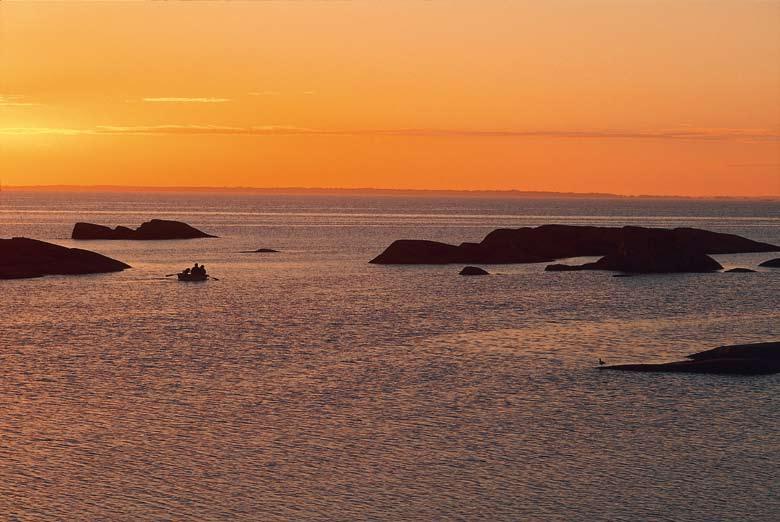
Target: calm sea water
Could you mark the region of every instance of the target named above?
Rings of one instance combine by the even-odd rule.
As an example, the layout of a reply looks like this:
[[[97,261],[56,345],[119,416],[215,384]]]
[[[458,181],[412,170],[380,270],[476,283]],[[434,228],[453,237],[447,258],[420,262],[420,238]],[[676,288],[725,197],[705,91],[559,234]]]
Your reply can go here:
[[[366,263],[396,238],[424,238],[454,242],[479,240],[492,229],[550,223],[702,227],[780,244],[780,204],[773,202],[606,200],[509,200],[383,197],[133,194],[59,194],[4,192],[0,196],[0,237],[27,236],[97,251],[130,263],[134,269],[115,274],[0,282],[0,517],[4,520],[662,520],[776,520],[780,511],[780,375],[757,377],[607,373],[593,369],[598,356],[610,363],[665,360],[724,344],[777,340],[780,269],[751,274],[693,274],[615,278],[603,273],[545,273],[540,264],[493,266],[491,278],[458,277],[459,266],[376,266]],[[67,238],[75,221],[135,225],[153,217],[183,220],[223,238],[172,242],[75,242]],[[184,285],[163,277],[198,261],[220,281]],[[754,267],[772,254],[717,256],[726,267]],[[261,247],[279,248],[280,254],[240,254]]]

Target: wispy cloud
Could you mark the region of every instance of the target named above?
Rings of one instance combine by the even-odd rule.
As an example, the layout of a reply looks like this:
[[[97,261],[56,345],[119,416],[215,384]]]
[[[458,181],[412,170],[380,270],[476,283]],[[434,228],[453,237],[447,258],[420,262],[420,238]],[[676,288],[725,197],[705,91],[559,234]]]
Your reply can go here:
[[[283,94],[282,92],[274,90],[265,90],[261,91],[257,91],[246,93],[250,96],[278,96]],[[294,95],[300,94],[305,95],[313,95],[317,92],[313,90],[307,90],[299,93],[288,93]]]
[[[780,140],[780,131],[768,129],[712,128],[691,128],[664,130],[527,130],[431,129],[418,128],[392,129],[358,129],[354,130],[322,129],[283,125],[272,125],[256,126],[182,125],[132,126],[105,125],[88,128],[0,128],[0,134],[11,135],[39,134],[70,135],[236,135],[259,136],[297,135],[324,136],[457,137],[491,138],[495,137],[518,138],[585,139],[632,139],[655,140],[730,140],[771,141]]]
[[[687,128],[681,129],[649,130],[626,130],[622,129],[592,130],[506,130],[462,129],[417,129],[413,128],[403,129],[366,131],[366,133],[379,135],[416,136],[511,137],[544,138],[595,139],[657,139],[680,140],[719,140],[740,138],[758,140],[766,139],[771,140],[780,139],[780,130],[764,129],[710,128]]]
[[[253,136],[310,134],[308,135],[328,134],[327,132],[314,129],[290,126],[271,125],[263,126],[241,127],[210,125],[165,125],[143,126],[125,126],[105,125],[88,128],[19,127],[0,127],[0,135],[59,135],[66,136],[89,135],[140,135],[155,136],[178,135],[246,135]]]
[[[152,103],[224,103],[232,101],[228,98],[206,97],[147,97],[142,99],[142,101]]]
[[[25,101],[25,97],[20,95],[0,95],[0,107],[24,107],[35,106],[39,105],[38,103],[28,102],[30,101]]]
[[[51,135],[74,136],[90,134],[95,134],[88,129],[57,128],[41,127],[7,127],[3,128],[0,128],[0,135],[13,136],[42,135]]]
[[[304,128],[291,126],[270,125],[266,126],[238,127],[210,125],[159,125],[155,126],[100,126],[93,128],[91,134],[117,134],[140,135],[189,135],[193,134],[214,135],[271,135],[294,134],[321,134],[322,132],[315,129]]]

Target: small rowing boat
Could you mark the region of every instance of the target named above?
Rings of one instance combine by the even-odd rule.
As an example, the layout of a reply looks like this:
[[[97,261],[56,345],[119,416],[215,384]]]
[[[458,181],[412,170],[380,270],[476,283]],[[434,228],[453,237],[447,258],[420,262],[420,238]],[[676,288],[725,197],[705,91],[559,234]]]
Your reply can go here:
[[[179,281],[188,282],[194,282],[205,281],[210,277],[206,274],[200,274],[182,273],[178,273],[177,276]]]

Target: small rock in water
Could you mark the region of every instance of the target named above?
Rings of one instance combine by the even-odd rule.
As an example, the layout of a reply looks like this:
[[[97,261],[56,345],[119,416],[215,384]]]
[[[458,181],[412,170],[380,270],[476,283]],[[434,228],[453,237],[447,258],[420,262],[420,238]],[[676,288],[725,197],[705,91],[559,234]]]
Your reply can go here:
[[[780,268],[780,258],[776,258],[765,261],[759,264],[759,266],[763,267]]]
[[[481,268],[472,266],[466,266],[458,273],[461,275],[473,276],[476,275],[489,275],[489,272]]]
[[[746,268],[745,268],[737,267],[739,268],[735,268],[724,271],[724,273],[752,273],[756,271],[754,270]]]

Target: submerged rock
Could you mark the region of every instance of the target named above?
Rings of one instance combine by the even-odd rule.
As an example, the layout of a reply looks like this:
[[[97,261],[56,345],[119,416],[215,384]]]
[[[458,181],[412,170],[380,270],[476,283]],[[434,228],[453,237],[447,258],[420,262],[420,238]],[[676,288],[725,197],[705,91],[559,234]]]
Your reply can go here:
[[[80,222],[75,225],[72,234],[72,239],[87,240],[168,240],[179,239],[212,238],[217,237],[201,231],[183,222],[154,219],[143,223],[137,230],[122,226],[118,226],[113,229],[107,226]]]
[[[780,258],[777,258],[769,260],[763,262],[758,265],[762,267],[780,268]]]
[[[460,275],[469,276],[485,275],[489,275],[489,272],[481,268],[473,266],[465,266],[459,273]]]
[[[130,268],[127,264],[91,251],[65,247],[37,240],[25,238],[14,238],[10,239],[0,239],[0,279],[13,279],[39,277],[46,275],[70,275],[115,272]]]
[[[601,366],[599,369],[644,372],[678,372],[753,375],[780,373],[780,342],[767,342],[751,344],[724,346],[686,356],[691,360],[654,364],[632,364]]]
[[[377,264],[439,264],[458,263],[489,264],[546,262],[568,257],[620,255],[628,243],[633,251],[662,252],[669,245],[683,248],[683,253],[667,260],[653,262],[660,268],[655,271],[677,271],[668,269],[659,270],[665,263],[673,267],[681,264],[708,270],[716,269],[712,263],[702,258],[693,258],[687,261],[680,259],[681,255],[715,254],[780,251],[778,246],[754,241],[739,236],[689,228],[666,229],[637,227],[609,227],[554,225],[543,225],[535,228],[497,229],[490,233],[480,243],[465,243],[455,245],[423,240],[397,240],[370,262]],[[607,264],[619,264],[619,257],[603,262]]]
[[[730,270],[725,270],[724,273],[753,273],[757,271],[751,269],[739,267],[738,268],[728,269]]]

